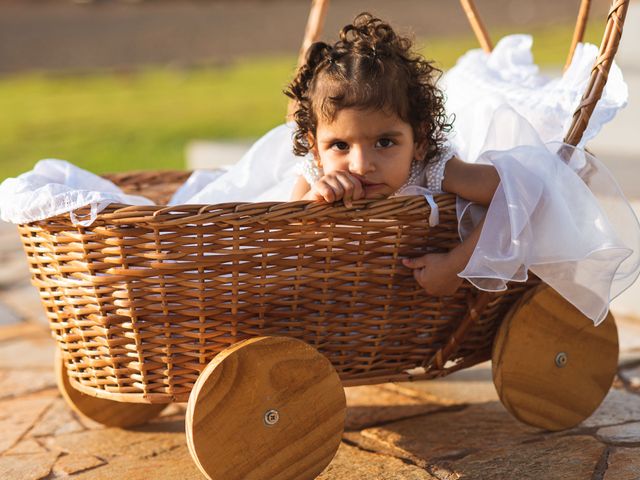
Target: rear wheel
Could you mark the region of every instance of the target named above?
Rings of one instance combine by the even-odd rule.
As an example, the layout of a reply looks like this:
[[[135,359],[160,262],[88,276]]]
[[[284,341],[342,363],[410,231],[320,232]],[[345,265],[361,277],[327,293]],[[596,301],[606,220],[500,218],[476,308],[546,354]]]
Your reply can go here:
[[[494,341],[492,360],[493,380],[501,401],[508,411],[524,423],[552,431],[571,428],[590,416],[601,403],[610,388],[617,370],[618,356],[618,337],[615,322],[611,314],[597,327],[576,308],[547,285],[541,285],[526,293],[512,308],[503,321]]]
[[[126,428],[144,424],[158,416],[167,404],[152,404],[121,402],[93,397],[77,390],[71,385],[65,364],[59,350],[57,350],[55,363],[56,369],[56,378],[59,391],[69,406],[76,412],[89,419],[109,427]]]

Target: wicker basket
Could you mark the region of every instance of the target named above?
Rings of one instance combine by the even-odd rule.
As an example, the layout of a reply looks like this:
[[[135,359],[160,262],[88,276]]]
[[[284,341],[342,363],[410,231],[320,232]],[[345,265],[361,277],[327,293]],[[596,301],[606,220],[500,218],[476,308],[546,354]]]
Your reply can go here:
[[[67,214],[19,227],[34,286],[38,288],[53,334],[61,350],[72,386],[94,396],[121,401],[159,403],[186,401],[199,374],[219,352],[241,340],[256,336],[291,336],[305,341],[330,359],[344,385],[431,378],[489,359],[496,330],[509,306],[538,280],[516,285],[499,294],[480,293],[465,283],[453,297],[428,298],[399,259],[448,250],[458,243],[454,195],[437,196],[441,224],[428,227],[429,206],[421,196],[357,202],[351,207],[304,202],[280,203],[162,206],[142,207],[111,204],[90,227],[73,226]],[[601,92],[618,42],[628,1],[614,1],[598,62],[566,141],[577,144]],[[163,203],[187,174],[163,172],[112,176],[126,192],[140,192]],[[469,1],[463,1],[475,29],[488,49],[491,45]],[[318,12],[306,32],[312,37],[319,32]]]

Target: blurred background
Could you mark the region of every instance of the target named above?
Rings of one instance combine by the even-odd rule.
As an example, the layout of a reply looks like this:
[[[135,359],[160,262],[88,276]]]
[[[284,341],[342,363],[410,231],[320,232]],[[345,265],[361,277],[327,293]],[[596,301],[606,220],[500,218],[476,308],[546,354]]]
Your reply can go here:
[[[0,180],[28,170],[41,158],[62,158],[97,173],[144,169],[185,169],[188,146],[194,147],[194,138],[243,145],[284,120],[287,100],[282,91],[292,76],[311,1],[301,0],[92,0],[0,0]],[[336,0],[331,3],[325,27],[325,38],[334,39],[340,27],[365,10],[384,18],[405,33],[412,32],[424,56],[435,59],[442,69],[450,68],[461,54],[477,45],[458,2],[438,0]],[[528,32],[534,35],[534,57],[543,70],[559,73],[567,55],[580,0],[479,0],[475,1],[494,41],[507,33]],[[609,0],[594,0],[586,40],[599,45]]]

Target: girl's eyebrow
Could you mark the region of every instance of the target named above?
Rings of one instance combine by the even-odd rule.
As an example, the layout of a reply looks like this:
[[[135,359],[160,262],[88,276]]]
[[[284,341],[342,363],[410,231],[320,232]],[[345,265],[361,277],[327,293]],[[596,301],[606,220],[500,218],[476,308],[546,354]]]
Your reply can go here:
[[[335,136],[321,137],[321,136],[317,139],[322,143],[328,143],[345,142],[341,137]]]
[[[398,137],[403,135],[403,132],[399,131],[392,130],[374,134],[371,138],[392,137]],[[342,137],[335,135],[325,137],[319,136],[318,140],[324,143],[332,143],[341,141],[345,141]]]

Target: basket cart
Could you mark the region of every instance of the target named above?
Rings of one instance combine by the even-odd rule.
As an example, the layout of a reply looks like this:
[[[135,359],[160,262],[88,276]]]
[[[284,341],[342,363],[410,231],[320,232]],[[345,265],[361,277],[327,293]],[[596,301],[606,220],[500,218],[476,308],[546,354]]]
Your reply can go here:
[[[213,479],[314,479],[332,459],[341,441],[346,407],[343,386],[432,379],[492,358],[494,382],[502,403],[519,421],[551,431],[571,428],[589,416],[599,405],[612,384],[618,357],[617,329],[611,313],[599,328],[536,277],[498,293],[481,292],[466,283],[451,297],[427,297],[399,258],[446,251],[458,243],[454,195],[437,195],[441,224],[429,228],[430,205],[420,196],[354,202],[352,207],[305,202],[162,206],[175,187],[186,179],[187,173],[149,172],[110,176],[128,193],[142,192],[160,203],[155,206],[109,205],[90,227],[73,226],[67,214],[18,226],[34,285],[38,290],[59,349],[56,364],[59,389],[70,406],[79,413],[107,426],[127,427],[142,424],[158,415],[169,402],[187,402],[186,433],[189,451],[205,477]],[[613,0],[602,45],[587,88],[564,141],[576,146],[601,95],[620,37],[629,0]],[[327,1],[313,1],[302,52],[319,36]],[[491,50],[491,42],[470,0],[461,2],[484,49]],[[584,31],[590,0],[583,0],[569,57]]]

